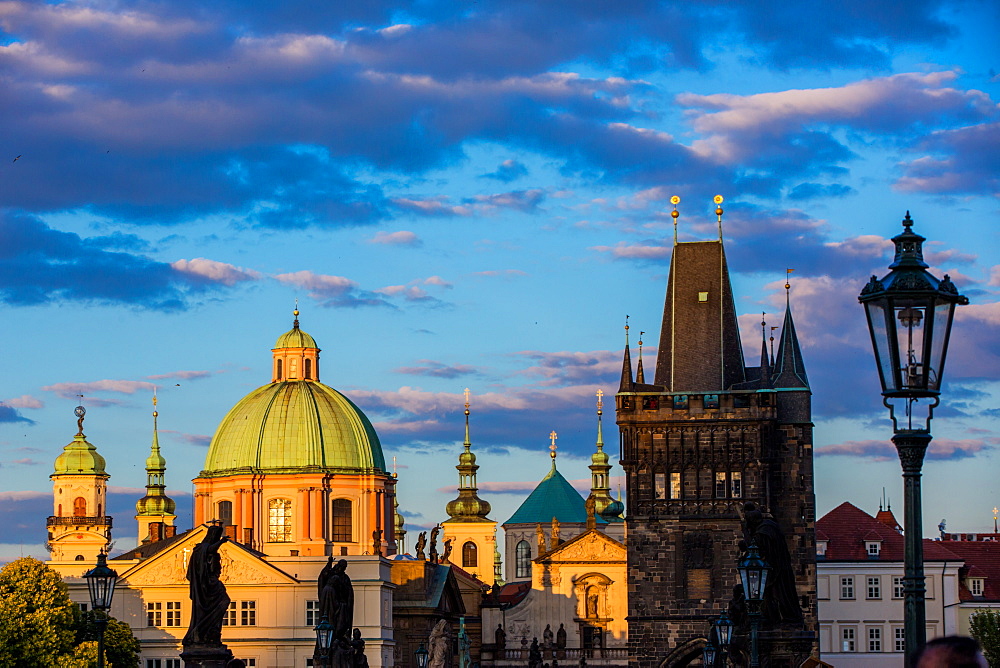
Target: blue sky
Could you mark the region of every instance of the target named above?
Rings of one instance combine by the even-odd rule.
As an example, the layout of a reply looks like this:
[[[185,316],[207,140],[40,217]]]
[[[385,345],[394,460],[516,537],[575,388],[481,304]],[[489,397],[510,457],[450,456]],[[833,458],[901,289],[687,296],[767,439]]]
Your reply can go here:
[[[388,458],[397,456],[401,506],[413,528],[442,520],[462,436],[462,389],[469,387],[483,494],[502,523],[548,467],[548,432],[559,432],[560,471],[584,481],[595,432],[594,392],[616,390],[625,319],[656,342],[670,252],[670,195],[680,195],[680,239],[713,238],[712,195],[725,196],[724,232],[749,359],[758,350],[760,313],[780,325],[785,268],[793,268],[791,298],[814,395],[817,500],[820,515],[846,499],[872,512],[884,488],[901,513],[901,483],[856,296],[871,273],[883,274],[900,219],[910,209],[937,274],[948,272],[973,303],[959,311],[924,487],[927,534],[943,516],[954,529],[985,530],[1000,499],[995,473],[1000,442],[1000,259],[996,226],[1000,188],[1000,81],[995,40],[1000,8],[986,1],[729,3],[481,2],[307,3],[97,2],[0,3],[0,304],[4,358],[0,386],[0,558],[41,551],[52,461],[75,431],[75,394],[85,395],[88,437],[108,459],[120,548],[135,540],[131,508],[143,484],[153,386],[157,387],[169,483],[185,511],[212,432],[230,406],[269,377],[270,349],[299,298],[303,326],[322,346],[322,379],[352,397],[376,423]],[[613,417],[604,427],[613,454],[616,438]]]

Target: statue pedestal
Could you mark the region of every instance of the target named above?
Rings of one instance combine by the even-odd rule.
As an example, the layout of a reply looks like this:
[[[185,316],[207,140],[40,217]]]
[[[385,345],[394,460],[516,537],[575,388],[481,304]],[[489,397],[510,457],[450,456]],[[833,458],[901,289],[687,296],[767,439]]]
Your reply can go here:
[[[224,644],[218,645],[185,645],[180,657],[184,662],[185,668],[225,668],[234,657],[231,651]]]

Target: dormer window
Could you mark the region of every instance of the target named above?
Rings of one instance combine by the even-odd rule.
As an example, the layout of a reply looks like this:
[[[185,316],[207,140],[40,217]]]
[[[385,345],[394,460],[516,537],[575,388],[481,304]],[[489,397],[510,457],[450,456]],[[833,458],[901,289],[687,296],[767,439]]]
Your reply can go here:
[[[817,551],[817,558],[821,559],[825,558],[827,550],[828,541],[821,541],[816,541]]]
[[[976,597],[979,597],[983,596],[984,586],[984,578],[968,578],[968,587],[971,594]]]
[[[878,558],[880,554],[881,548],[881,541],[866,541],[866,552],[869,558]]]

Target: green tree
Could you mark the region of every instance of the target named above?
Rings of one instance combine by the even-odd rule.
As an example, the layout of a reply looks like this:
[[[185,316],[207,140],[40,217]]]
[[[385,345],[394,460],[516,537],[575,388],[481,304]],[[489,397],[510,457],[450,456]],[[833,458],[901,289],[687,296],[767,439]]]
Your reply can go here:
[[[28,666],[46,668],[66,665],[61,659],[72,653],[75,635],[74,629],[79,609],[69,598],[67,587],[58,574],[39,560],[27,557],[9,563],[0,570],[0,668],[11,668]]]
[[[992,668],[1000,668],[1000,612],[992,610],[981,609],[970,615],[971,635],[982,645],[984,654]]]
[[[140,661],[141,644],[128,625],[110,616],[105,633],[105,656],[108,663],[114,668],[138,668]],[[94,622],[97,612],[89,611],[81,614],[77,628],[76,642],[81,643],[97,640],[97,626]]]

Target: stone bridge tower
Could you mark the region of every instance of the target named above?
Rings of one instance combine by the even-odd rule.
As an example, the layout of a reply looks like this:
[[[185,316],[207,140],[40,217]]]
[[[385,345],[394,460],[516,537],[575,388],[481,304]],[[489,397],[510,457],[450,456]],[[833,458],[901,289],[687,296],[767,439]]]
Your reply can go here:
[[[633,377],[627,336],[621,383],[616,399],[622,463],[627,479],[629,602],[629,651],[631,668],[681,666],[700,659],[712,619],[727,609],[737,578],[742,510],[751,501],[777,522],[787,539],[803,621],[767,628],[760,638],[770,657],[763,666],[797,666],[814,650],[816,630],[814,502],[810,391],[790,310],[786,310],[777,353],[772,360],[763,341],[759,366],[745,366],[731,285],[721,234],[721,207],[719,240],[674,243],[653,385],[645,383],[641,373]]]

